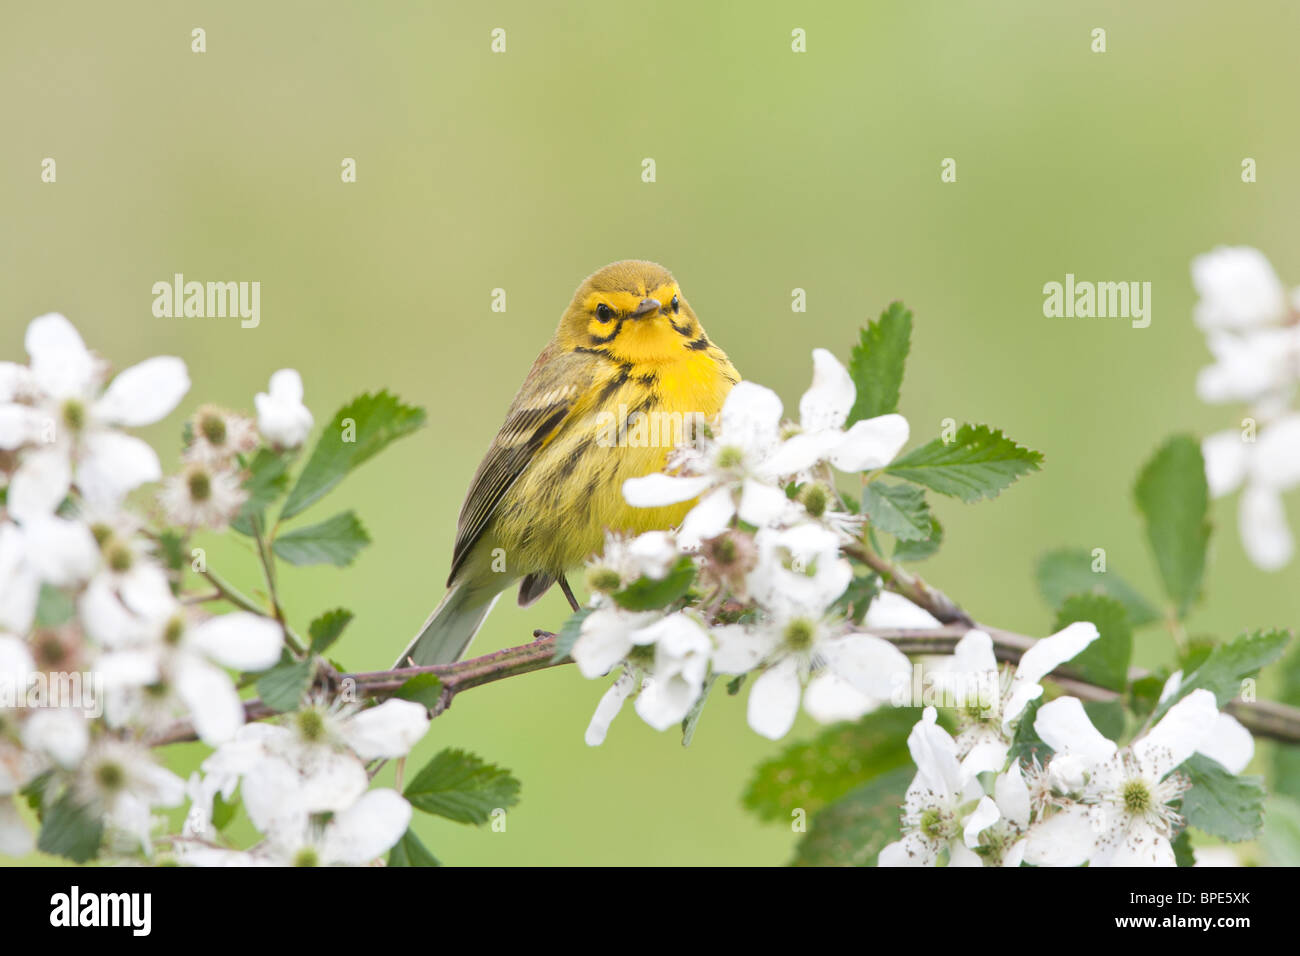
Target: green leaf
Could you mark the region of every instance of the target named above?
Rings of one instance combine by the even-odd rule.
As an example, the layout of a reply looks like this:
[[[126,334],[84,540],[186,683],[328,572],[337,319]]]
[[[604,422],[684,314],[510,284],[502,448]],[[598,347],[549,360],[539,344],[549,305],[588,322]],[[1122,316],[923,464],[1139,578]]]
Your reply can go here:
[[[318,654],[323,654],[341,635],[354,616],[350,610],[337,608],[326,612],[312,621],[309,626],[309,632],[311,640],[311,651]]]
[[[844,614],[846,618],[856,624],[861,624],[872,601],[879,592],[879,577],[873,572],[863,574],[856,574],[844,592],[833,602],[832,607]]]
[[[912,541],[898,540],[893,551],[893,557],[896,561],[907,562],[914,562],[924,560],[937,552],[943,541],[943,528],[937,517],[931,512],[930,521],[931,525],[928,537],[922,540]]]
[[[395,440],[410,433],[423,425],[426,419],[424,409],[403,404],[397,397],[385,391],[360,396],[338,411],[323,432],[280,513],[281,521],[297,514],[323,496],[340,482],[345,475]]]
[[[825,808],[812,818],[810,830],[797,846],[793,864],[809,866],[875,866],[880,851],[900,836],[900,809],[916,769],[910,766],[900,766],[858,787]]]
[[[1132,633],[1124,606],[1112,598],[1098,594],[1079,594],[1067,598],[1058,610],[1054,631],[1059,631],[1074,622],[1092,622],[1097,628],[1101,636],[1068,663],[1068,667],[1089,682],[1111,690],[1121,691],[1126,687],[1128,670],[1132,653]]]
[[[256,684],[258,695],[266,705],[281,713],[297,709],[310,683],[312,675],[312,661],[310,657],[302,661],[292,659],[284,660],[260,676]]]
[[[758,767],[743,797],[743,805],[765,821],[790,821],[793,810],[801,809],[811,816],[860,785],[883,773],[912,763],[906,740],[921,713],[918,709],[885,707],[868,714],[856,722],[833,725],[811,740],[790,745],[776,757],[765,762]]]
[[[172,571],[181,572],[190,557],[189,553],[184,550],[185,538],[174,530],[164,530],[158,534],[159,551],[162,557],[164,566]]]
[[[935,439],[895,461],[886,470],[889,474],[927,487],[941,494],[957,497],[967,502],[994,497],[1022,475],[1039,469],[1043,455],[1018,445],[999,431],[986,426],[969,424],[961,427],[952,441],[946,443],[941,439]]]
[[[214,794],[211,815],[212,824],[216,830],[220,831],[225,829],[230,824],[234,818],[240,802],[238,797],[234,797],[229,801],[225,800],[219,791]]]
[[[710,692],[717,679],[717,674],[710,674],[704,683],[702,691],[682,722],[682,747],[689,747],[691,743]]]
[[[558,662],[568,657],[581,632],[582,623],[591,612],[592,608],[581,608],[569,617],[562,626],[556,637],[555,652],[551,660]]]
[[[1175,436],[1160,448],[1139,474],[1135,487],[1136,501],[1145,521],[1147,535],[1166,593],[1173,603],[1180,619],[1199,595],[1210,532],[1208,516],[1208,490],[1203,459],[1199,444],[1191,436]]]
[[[695,565],[689,557],[683,556],[663,578],[658,580],[644,576],[612,596],[616,604],[628,611],[641,611],[661,609],[682,598],[688,591],[695,578]]]
[[[891,485],[875,480],[864,487],[861,507],[876,528],[892,535],[903,541],[922,541],[928,539],[932,531],[932,517],[925,499],[925,491],[917,486],[901,484]]]
[[[264,448],[260,448],[248,466],[248,476],[242,485],[249,495],[232,524],[233,529],[250,537],[254,532],[254,521],[260,526],[265,510],[284,493],[288,486],[289,478],[287,471],[288,458]]]
[[[1043,555],[1037,566],[1037,582],[1041,594],[1051,608],[1058,608],[1069,595],[1088,593],[1103,594],[1120,602],[1126,609],[1131,626],[1136,630],[1160,620],[1160,612],[1122,578],[1110,570],[1094,571],[1094,557],[1083,548],[1063,548]]]
[[[437,867],[441,865],[438,861],[422,842],[414,831],[408,827],[403,836],[391,850],[386,864],[391,867]]]
[[[321,564],[326,563],[341,567],[348,565],[370,540],[363,526],[353,511],[346,511],[318,524],[289,531],[278,536],[272,546],[275,554],[291,564],[298,565]]]
[[[482,824],[488,821],[493,809],[513,807],[518,801],[520,784],[507,770],[486,763],[476,756],[461,750],[447,748],[436,755],[405,788],[404,795],[413,806],[427,813],[436,814],[457,822]]]
[[[859,343],[852,352],[848,369],[856,388],[856,400],[845,425],[897,411],[905,363],[910,347],[912,313],[899,302],[893,302],[878,319],[861,330]]]
[[[1300,867],[1300,803],[1289,797],[1273,793],[1267,800],[1263,827],[1260,841],[1265,851],[1268,865],[1282,867]]]
[[[1175,857],[1175,864],[1179,867],[1190,867],[1195,865],[1195,857],[1188,830],[1184,827],[1171,842]]]
[[[1243,680],[1254,675],[1263,667],[1280,657],[1290,637],[1289,631],[1273,630],[1242,635],[1231,641],[1215,648],[1203,664],[1183,681],[1178,691],[1156,709],[1156,719],[1166,713],[1170,707],[1196,689],[1204,688],[1214,692],[1219,708],[1223,707],[1241,692],[1241,684]]]
[[[76,612],[76,607],[71,597],[63,591],[47,583],[41,583],[35,615],[36,627],[42,629],[55,629],[70,621]]]
[[[1238,842],[1254,838],[1262,826],[1265,795],[1262,777],[1233,775],[1210,757],[1195,754],[1179,767],[1193,785],[1183,796],[1182,813],[1189,824],[1209,834],[1231,842]]]
[[[1045,766],[1053,753],[1052,748],[1038,736],[1034,724],[1039,709],[1043,702],[1041,697],[1029,702],[1017,721],[1009,754],[1009,759],[1021,761],[1029,766],[1036,760],[1041,765]]]
[[[413,676],[404,682],[394,695],[398,698],[419,703],[431,710],[435,708],[439,700],[443,687],[441,680],[435,673],[423,673]]]
[[[38,848],[44,852],[64,857],[78,863],[85,863],[97,856],[103,836],[103,824],[101,819],[76,802],[69,792],[65,792],[46,813],[38,841]]]

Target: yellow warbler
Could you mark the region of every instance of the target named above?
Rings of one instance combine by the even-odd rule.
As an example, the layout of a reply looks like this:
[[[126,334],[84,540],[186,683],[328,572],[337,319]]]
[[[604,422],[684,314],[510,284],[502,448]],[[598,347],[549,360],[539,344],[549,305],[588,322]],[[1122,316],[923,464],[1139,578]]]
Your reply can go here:
[[[603,546],[605,530],[634,533],[676,526],[692,503],[645,509],[628,506],[621,493],[624,480],[662,470],[676,440],[690,422],[714,417],[739,375],[723,351],[710,341],[670,272],[656,263],[631,260],[611,264],[589,276],[578,288],[553,337],[535,361],[473,479],[460,513],[447,593],[398,662],[422,665],[452,662],[463,654],[502,591],[519,580],[519,604],[529,605],[558,581],[572,604],[576,603],[564,573]]]

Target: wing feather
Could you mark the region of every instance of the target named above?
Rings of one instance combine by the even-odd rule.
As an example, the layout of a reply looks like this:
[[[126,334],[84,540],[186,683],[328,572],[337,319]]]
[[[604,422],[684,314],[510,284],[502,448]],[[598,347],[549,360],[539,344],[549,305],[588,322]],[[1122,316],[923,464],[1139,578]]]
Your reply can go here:
[[[564,353],[552,359],[549,347],[538,358],[507,413],[506,419],[474,476],[460,513],[449,582],[455,579],[474,545],[482,536],[505,494],[541,449],[565,427],[581,394],[585,391],[593,376],[592,362],[589,356]]]

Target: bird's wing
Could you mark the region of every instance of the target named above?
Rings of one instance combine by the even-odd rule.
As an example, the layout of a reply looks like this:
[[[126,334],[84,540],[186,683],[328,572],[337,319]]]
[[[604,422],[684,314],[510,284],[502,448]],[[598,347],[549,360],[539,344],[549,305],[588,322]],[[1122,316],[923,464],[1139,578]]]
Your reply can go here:
[[[551,345],[539,356],[507,413],[506,419],[475,474],[460,513],[449,582],[457,575],[470,551],[482,535],[505,493],[540,450],[561,431],[595,375],[590,356],[558,351]]]

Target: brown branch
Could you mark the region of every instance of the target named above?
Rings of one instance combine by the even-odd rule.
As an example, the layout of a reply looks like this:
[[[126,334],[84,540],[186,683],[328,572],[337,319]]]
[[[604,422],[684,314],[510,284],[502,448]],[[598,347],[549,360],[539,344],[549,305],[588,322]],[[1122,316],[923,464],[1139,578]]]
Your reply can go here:
[[[430,711],[436,717],[448,708],[457,694],[470,688],[572,662],[570,658],[555,660],[555,634],[538,629],[532,642],[449,664],[399,668],[382,671],[344,674],[334,679],[338,682],[352,681],[352,688],[360,698],[379,699],[391,696],[413,677],[424,674],[435,674],[441,683],[438,699]],[[1269,701],[1247,702],[1235,699],[1225,707],[1255,736],[1296,744],[1300,742],[1300,709]],[[868,633],[890,642],[908,656],[949,655],[970,628],[963,624],[948,624],[938,628],[918,629],[871,629]],[[1052,673],[1051,679],[1072,695],[1088,701],[1112,701],[1122,697],[1117,692],[1088,683],[1066,664]],[[1036,639],[997,628],[985,627],[993,642],[997,660],[1015,665]],[[149,742],[154,746],[197,739],[191,722],[180,722]],[[273,716],[276,712],[257,699],[244,703],[246,720],[253,721]],[[1149,672],[1134,668],[1129,671],[1129,682],[1147,677]]]

